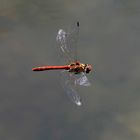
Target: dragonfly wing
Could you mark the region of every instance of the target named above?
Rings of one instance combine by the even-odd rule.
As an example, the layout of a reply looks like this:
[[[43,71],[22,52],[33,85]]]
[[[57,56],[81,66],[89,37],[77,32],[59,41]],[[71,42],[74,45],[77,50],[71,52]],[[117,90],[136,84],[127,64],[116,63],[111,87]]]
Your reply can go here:
[[[91,85],[86,75],[84,75],[86,74],[82,72],[82,73],[75,75],[75,85],[89,86]]]
[[[65,53],[65,55],[70,62],[72,58],[71,58],[69,49],[68,48],[67,35],[67,34],[63,29],[59,29],[58,33],[56,37],[56,41],[59,43],[59,47],[61,50],[64,55]]]
[[[76,55],[77,51],[76,46],[78,38],[79,30],[79,22],[77,22],[77,26],[76,26],[72,29],[68,31],[62,30],[64,29],[59,29],[58,34],[57,32],[56,40],[58,43],[59,47],[64,55],[67,57],[68,61],[73,62],[75,59],[76,61]]]
[[[76,89],[76,85],[74,83],[74,79],[71,78],[72,75],[69,74],[68,71],[64,71],[62,72],[61,73],[61,82],[62,86],[65,90],[67,94],[71,101],[77,105],[77,106],[81,106],[82,105],[81,98],[77,92]]]
[[[80,106],[82,105],[81,99],[77,92],[71,85],[68,80],[66,84],[67,90],[67,94],[68,96],[71,100],[73,102],[77,105]]]

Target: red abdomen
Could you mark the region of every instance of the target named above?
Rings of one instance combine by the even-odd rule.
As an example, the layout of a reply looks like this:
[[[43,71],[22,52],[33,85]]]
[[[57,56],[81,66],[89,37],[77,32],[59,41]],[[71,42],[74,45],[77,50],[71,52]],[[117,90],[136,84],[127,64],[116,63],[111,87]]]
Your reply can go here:
[[[36,67],[31,70],[35,71],[39,71],[52,70],[62,70],[60,69],[69,70],[70,68],[70,66],[69,65],[65,65],[63,66],[46,66]]]

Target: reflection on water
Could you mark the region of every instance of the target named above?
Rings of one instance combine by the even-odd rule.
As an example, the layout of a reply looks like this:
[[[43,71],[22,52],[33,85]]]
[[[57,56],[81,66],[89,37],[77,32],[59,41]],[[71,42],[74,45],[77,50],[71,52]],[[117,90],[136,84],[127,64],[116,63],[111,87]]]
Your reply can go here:
[[[1,109],[0,122],[0,139],[12,140],[41,139],[51,139],[89,139],[106,140],[111,139],[136,140],[140,140],[140,127],[138,123],[140,120],[139,101],[140,99],[139,94],[140,90],[139,86],[140,78],[139,50],[140,20],[140,1],[120,0],[94,1],[90,0],[86,1],[59,1],[55,0],[51,1],[47,0],[15,0],[11,1],[5,0],[0,0],[0,7],[0,77],[1,81],[0,96]],[[80,20],[80,32],[78,46],[78,54],[81,61],[93,64],[95,70],[89,77],[94,84],[89,88],[80,89],[80,95],[84,99],[84,103],[81,108],[77,108],[68,100],[63,90],[59,84],[59,78],[57,72],[47,72],[35,74],[30,70],[34,65],[57,64],[57,52],[55,38],[58,29],[64,27],[71,26],[76,20]]]

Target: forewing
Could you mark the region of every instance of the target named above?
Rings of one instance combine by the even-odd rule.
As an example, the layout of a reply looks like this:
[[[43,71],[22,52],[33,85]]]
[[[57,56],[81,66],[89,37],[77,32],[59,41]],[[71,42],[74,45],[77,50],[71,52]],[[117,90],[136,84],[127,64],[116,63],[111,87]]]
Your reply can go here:
[[[77,25],[73,28],[67,31],[63,30],[64,29],[59,29],[59,30],[56,37],[56,41],[58,42],[58,46],[61,50],[64,55],[65,55],[66,59],[70,62],[72,62],[78,58],[76,58],[77,56],[77,43],[79,31],[79,22],[77,22]]]
[[[68,71],[65,71],[61,72],[61,83],[66,92],[68,96],[71,100],[71,101],[77,105],[77,106],[81,106],[82,104],[81,99],[78,93],[77,94],[76,85],[75,86],[74,82],[71,76],[72,76]]]
[[[71,100],[73,102],[77,105],[80,106],[82,105],[81,99],[74,87],[70,84],[70,81],[67,81],[66,86],[67,90],[67,94],[68,96]]]
[[[75,85],[79,85],[82,86],[80,85],[85,86],[90,86],[91,85],[86,75],[84,75],[86,74],[82,72],[82,73],[75,75],[74,74],[75,80]]]

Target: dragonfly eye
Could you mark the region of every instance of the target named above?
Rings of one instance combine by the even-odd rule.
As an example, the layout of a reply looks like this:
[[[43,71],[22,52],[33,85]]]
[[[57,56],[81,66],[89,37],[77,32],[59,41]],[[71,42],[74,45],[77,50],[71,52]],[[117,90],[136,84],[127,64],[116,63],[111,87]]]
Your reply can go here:
[[[92,70],[92,66],[87,64],[85,70],[86,73],[88,73]]]

